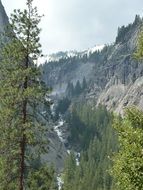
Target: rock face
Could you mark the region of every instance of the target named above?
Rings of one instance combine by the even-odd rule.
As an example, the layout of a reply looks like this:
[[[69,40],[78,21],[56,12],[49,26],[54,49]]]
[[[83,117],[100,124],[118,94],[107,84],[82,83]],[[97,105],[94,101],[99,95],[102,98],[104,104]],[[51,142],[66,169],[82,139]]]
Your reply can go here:
[[[48,154],[42,156],[42,160],[45,162],[49,162],[48,163],[53,165],[56,169],[57,172],[59,173],[63,170],[64,166],[64,161],[67,156],[67,152],[63,142],[61,141],[60,140],[58,135],[52,130],[50,130],[47,135],[49,143],[48,146],[49,147]]]
[[[64,58],[62,59],[46,63],[41,67],[43,71],[43,79],[46,83],[48,85],[52,86],[54,92],[58,95],[66,95],[66,88],[69,82],[71,82],[75,85],[77,81],[82,81],[85,76],[87,83],[87,87],[86,94],[84,90],[84,98],[88,101],[93,103],[94,101],[95,106],[99,104],[104,104],[109,110],[113,110],[119,113],[122,113],[124,107],[132,105],[136,105],[140,108],[143,108],[142,101],[142,88],[143,64],[133,58],[133,54],[135,50],[137,43],[137,39],[140,28],[142,24],[142,19],[137,15],[133,23],[122,27],[118,29],[118,34],[115,43],[110,45],[106,45],[101,51],[92,52],[89,54],[86,53],[79,56]]]
[[[0,1],[0,32],[2,32],[7,24],[8,24],[8,18],[6,14],[5,10],[2,4],[1,0]]]

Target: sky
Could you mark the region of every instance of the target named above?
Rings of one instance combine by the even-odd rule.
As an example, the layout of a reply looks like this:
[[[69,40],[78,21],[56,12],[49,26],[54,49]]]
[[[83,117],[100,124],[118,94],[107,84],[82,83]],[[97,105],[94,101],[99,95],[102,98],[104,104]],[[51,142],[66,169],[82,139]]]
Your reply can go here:
[[[40,36],[44,54],[49,54],[54,53],[60,51],[74,50],[81,51],[92,47],[96,45],[107,44],[114,42],[117,34],[117,30],[119,26],[126,25],[133,22],[134,18],[136,14],[143,16],[143,0],[34,0],[34,5],[38,7],[39,13],[45,15],[42,19],[40,26],[43,29]],[[25,0],[2,0],[2,4],[3,4],[8,15],[8,17],[13,10],[18,8],[23,9],[25,6]]]

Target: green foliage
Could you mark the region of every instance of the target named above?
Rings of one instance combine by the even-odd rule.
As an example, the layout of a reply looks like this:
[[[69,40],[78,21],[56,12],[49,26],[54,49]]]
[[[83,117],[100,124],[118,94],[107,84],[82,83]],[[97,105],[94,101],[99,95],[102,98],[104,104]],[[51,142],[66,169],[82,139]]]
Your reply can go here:
[[[29,164],[47,150],[47,137],[45,124],[41,122],[38,116],[39,106],[44,103],[45,95],[48,91],[44,88],[40,81],[40,72],[36,65],[32,63],[40,56],[40,52],[39,36],[40,30],[38,27],[41,17],[37,14],[37,9],[32,7],[32,0],[27,0],[27,9],[23,11],[15,10],[10,19],[11,24],[10,25],[11,30],[7,31],[6,35],[8,35],[9,39],[6,44],[3,44],[0,54],[1,55],[0,70],[0,140],[1,138],[0,147],[0,188],[3,190],[24,190],[27,181],[26,177],[31,171],[32,167]],[[43,175],[41,172],[46,170],[41,169],[36,173],[36,177],[38,174]]]
[[[85,90],[87,88],[87,84],[85,76],[83,79],[82,86],[82,90]]]
[[[86,90],[88,86],[87,87],[87,83],[85,77],[84,77],[82,82],[81,84],[79,80],[78,80],[75,85],[75,87],[72,82],[69,82],[66,89],[66,93],[67,97],[72,98],[79,96],[83,91],[84,93],[84,90]]]
[[[76,129],[72,133],[73,137],[77,144],[78,141],[83,149],[83,143],[84,145],[84,150],[81,154],[80,161],[80,165],[75,165],[75,156],[70,155],[66,162],[64,172],[64,181],[63,190],[110,190],[112,186],[112,179],[108,172],[108,171],[111,166],[111,162],[110,157],[115,150],[116,152],[117,146],[116,136],[112,127],[112,114],[110,113],[102,106],[94,110],[89,106],[85,105],[80,107],[78,104],[73,113],[75,114],[75,110],[77,111],[74,117],[72,121],[73,123],[72,127],[76,127],[80,126],[82,130]],[[82,140],[81,142],[80,137]],[[82,123],[82,128],[81,126]],[[69,175],[70,172],[70,177]]]
[[[138,60],[142,60],[143,58],[143,28],[141,27],[138,35],[137,46],[135,53],[133,55],[134,58]],[[137,23],[142,22],[142,21],[138,15],[136,15],[135,23]]]
[[[143,23],[142,22],[142,17],[141,19],[140,15],[136,15],[135,18],[133,25],[134,24],[135,25]]]
[[[62,98],[64,99],[59,100],[58,104],[55,111],[55,119],[59,119],[59,114],[65,114],[65,113],[69,107],[71,102],[67,97]]]
[[[29,176],[28,174],[27,185],[26,189],[29,190],[58,190],[58,188],[56,184],[55,172],[53,168],[51,166],[50,168],[46,165],[43,166],[39,168],[37,169],[39,170],[34,170],[30,171]]]
[[[66,93],[69,98],[71,98],[74,94],[74,88],[73,83],[69,82],[68,83],[66,90]]]
[[[112,115],[108,113],[108,112],[105,107],[101,106],[100,106],[96,109],[97,108],[93,109],[91,106],[84,104],[86,105],[79,104],[73,105],[71,113],[68,115],[67,122],[69,125],[69,129],[71,133],[70,141],[73,145],[77,144],[82,149],[86,149],[89,145],[90,141],[96,136],[100,139],[102,135],[106,129],[106,126],[110,125],[110,124],[112,121]]]
[[[66,190],[70,190],[73,189],[73,186],[75,178],[75,173],[76,165],[75,154],[72,152],[71,152],[65,163],[64,176],[63,178],[64,182],[64,188],[62,189]]]
[[[114,126],[117,131],[119,135],[119,142],[120,148],[118,153],[114,156],[113,160],[114,164],[112,170],[112,174],[115,179],[115,189],[124,190],[142,190],[143,188],[143,113],[140,111],[134,108],[130,109],[129,108],[126,112],[125,118],[121,120],[117,119],[115,120],[114,125]]]
[[[134,57],[138,60],[142,60],[143,58],[143,33],[141,29],[141,33],[140,31],[138,39],[137,49],[135,53],[134,52]]]
[[[116,43],[124,43],[125,42],[127,38],[126,35],[130,33],[130,30],[142,24],[142,20],[140,16],[138,15],[136,15],[135,18],[134,22],[132,23],[134,24],[129,24],[126,26],[122,25],[124,26],[118,28],[118,33],[116,39]]]
[[[82,90],[81,84],[80,84],[79,80],[78,80],[75,86],[74,91],[74,95],[76,95],[76,96],[80,94]]]
[[[124,43],[125,41],[127,32],[131,29],[132,25],[132,24],[127,25],[129,26],[124,26],[124,25],[120,28],[118,28],[118,33],[116,39],[116,43],[120,43],[120,42]]]
[[[139,15],[136,15],[135,18],[134,22],[132,23],[134,24],[129,24],[126,26],[122,25],[124,26],[118,28],[118,33],[116,39],[116,43],[121,43],[119,42],[124,43],[126,40],[126,34],[128,34],[132,28],[137,27],[137,25],[138,25],[142,24],[142,20]]]

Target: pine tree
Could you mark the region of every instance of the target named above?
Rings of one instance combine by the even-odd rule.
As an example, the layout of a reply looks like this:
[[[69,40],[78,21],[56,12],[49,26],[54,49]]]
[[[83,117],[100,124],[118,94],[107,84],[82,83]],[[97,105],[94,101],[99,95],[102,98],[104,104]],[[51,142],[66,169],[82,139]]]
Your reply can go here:
[[[30,172],[27,184],[28,184],[27,187],[30,190],[38,190],[36,189],[45,190],[58,190],[58,187],[56,183],[55,172],[53,166],[49,167],[46,165],[43,167],[41,167],[38,169]]]
[[[142,190],[143,188],[143,113],[135,108],[131,108],[133,109],[128,109],[126,112],[125,118],[122,120],[116,119],[114,125],[114,126],[118,132],[119,136],[119,152],[114,156],[113,161],[114,162],[113,167],[111,172],[115,180],[115,188],[113,189],[126,190],[131,190],[135,189],[138,190]]]
[[[85,76],[83,79],[82,86],[82,90],[85,90],[87,88],[87,84]]]
[[[134,54],[134,57],[138,60],[142,60],[143,58],[143,31],[142,29],[140,33],[139,33],[137,46],[136,51]]]
[[[106,108],[100,105],[97,109],[93,110],[91,106],[86,104],[82,105],[76,104],[76,107],[72,107],[74,108],[71,118],[66,122],[70,125],[72,145],[78,145],[78,150],[82,150],[80,158],[80,164],[75,166],[73,160],[68,158],[68,165],[66,161],[64,173],[64,181],[63,188],[64,190],[68,189],[75,190],[73,189],[80,190],[111,190],[112,183],[112,179],[108,172],[108,171],[111,166],[111,161],[108,157],[112,155],[113,150],[115,152],[117,148],[117,143],[116,139],[117,139],[113,129],[111,126],[113,117],[112,113],[108,112]]]
[[[80,80],[78,80],[75,86],[74,91],[74,95],[76,95],[76,96],[80,94],[82,90],[81,85],[79,81]]]
[[[10,23],[10,30],[7,31],[7,35],[9,39],[5,45],[4,43],[0,53],[1,54],[0,73],[0,142],[0,188],[3,190],[19,190],[28,189],[27,183],[30,175],[31,177],[31,167],[30,163],[40,156],[41,152],[45,152],[47,147],[45,144],[47,143],[46,138],[46,127],[41,123],[39,123],[38,114],[39,108],[44,99],[47,92],[43,87],[40,82],[39,76],[40,72],[36,65],[32,63],[41,55],[39,37],[40,29],[37,27],[42,17],[38,15],[37,8],[33,8],[32,4],[33,0],[27,0],[27,7],[24,11],[18,10],[14,10],[14,12],[11,16]],[[36,189],[41,188],[38,185]],[[44,171],[42,168],[40,171]],[[48,175],[46,176],[48,180]]]
[[[64,177],[64,183],[63,190],[72,190],[73,188],[75,177],[74,179],[75,173],[76,163],[75,156],[74,152],[71,152],[67,159],[65,164]]]
[[[68,82],[67,88],[66,89],[66,93],[69,98],[71,98],[74,94],[74,87],[72,82]]]

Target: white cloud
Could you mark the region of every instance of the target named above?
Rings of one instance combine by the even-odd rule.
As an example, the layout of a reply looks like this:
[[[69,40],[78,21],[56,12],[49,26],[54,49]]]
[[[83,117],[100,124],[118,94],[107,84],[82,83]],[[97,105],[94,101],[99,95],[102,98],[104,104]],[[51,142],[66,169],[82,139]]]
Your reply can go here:
[[[141,0],[87,0],[35,0],[34,3],[38,8],[40,14],[44,14],[45,16],[42,20],[41,25],[42,29],[41,38],[41,42],[43,46],[44,53],[49,53],[58,51],[63,50],[75,49],[79,50],[86,49],[95,45],[96,44],[102,44],[114,41],[116,33],[118,26],[125,25],[134,20],[135,14],[141,14],[143,5],[143,1]],[[23,0],[2,0],[6,10],[8,14],[15,8],[22,8],[25,4]]]

